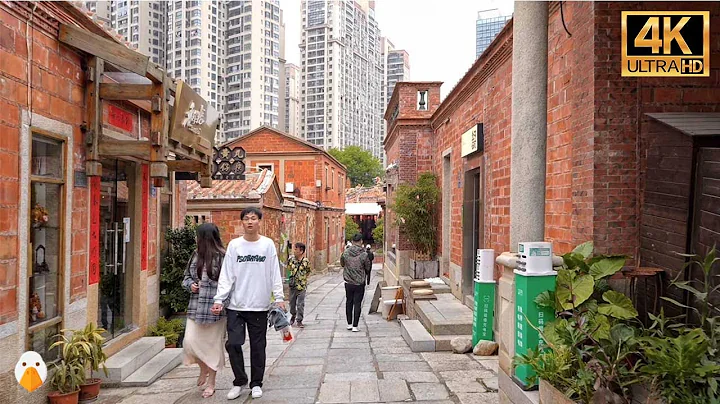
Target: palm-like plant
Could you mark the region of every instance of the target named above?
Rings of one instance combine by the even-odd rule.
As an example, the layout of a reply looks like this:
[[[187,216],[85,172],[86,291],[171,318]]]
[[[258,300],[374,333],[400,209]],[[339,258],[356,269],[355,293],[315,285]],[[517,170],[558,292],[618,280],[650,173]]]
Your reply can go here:
[[[63,330],[55,336],[58,340],[50,346],[50,350],[60,346],[59,361],[52,364],[54,372],[51,382],[52,387],[62,394],[72,393],[79,390],[79,386],[85,382],[85,370],[83,362],[84,355],[91,355],[92,350],[90,344],[81,340],[73,333],[68,336],[71,330]]]
[[[90,349],[90,353],[88,355],[84,349],[82,352],[82,360],[85,367],[89,368],[90,372],[90,377],[93,378],[93,372],[98,371],[102,369],[106,377],[108,376],[108,372],[105,363],[107,359],[107,355],[103,351],[102,346],[105,339],[102,335],[106,330],[97,326],[93,323],[89,323],[83,330],[74,330],[74,336],[79,341],[81,341],[89,345]]]

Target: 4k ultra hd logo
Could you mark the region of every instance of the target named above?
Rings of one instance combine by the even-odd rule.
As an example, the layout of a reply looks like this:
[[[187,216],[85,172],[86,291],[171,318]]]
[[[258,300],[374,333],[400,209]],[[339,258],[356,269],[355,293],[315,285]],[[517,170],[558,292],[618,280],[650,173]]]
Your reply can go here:
[[[710,68],[710,42],[709,11],[670,12],[654,11],[624,11],[622,15],[622,76],[630,77],[635,76],[669,77],[686,76],[709,76]]]

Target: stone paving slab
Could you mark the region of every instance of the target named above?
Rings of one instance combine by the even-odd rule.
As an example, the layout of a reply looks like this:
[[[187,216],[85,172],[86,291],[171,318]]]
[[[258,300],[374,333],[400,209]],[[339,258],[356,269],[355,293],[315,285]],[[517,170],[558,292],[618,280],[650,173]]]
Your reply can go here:
[[[460,380],[458,381],[473,379],[482,379],[491,378],[496,376],[493,372],[486,370],[478,370],[474,371],[445,371],[439,372],[440,376],[446,381],[453,380]]]
[[[499,395],[496,393],[458,393],[457,396],[461,404],[499,404]]]
[[[322,373],[294,373],[296,374],[273,375],[265,375],[265,379],[263,383],[263,390],[280,389],[312,388],[316,388],[319,386],[322,379]]]
[[[416,353],[411,353],[387,354],[375,353],[375,357],[378,362],[410,362],[423,361],[423,358]]]
[[[428,365],[432,368],[432,370],[437,372],[444,371],[476,370],[486,370],[480,363],[470,360],[465,361],[455,361],[437,362],[433,362],[427,361]]]
[[[405,361],[403,362],[378,362],[378,366],[380,371],[384,372],[413,371],[433,371],[427,363],[423,361],[419,362],[409,362]]]
[[[451,392],[456,393],[483,393],[487,392],[486,387],[482,384],[476,381],[472,380],[465,380],[463,381],[446,381],[446,385]]]
[[[343,360],[336,362],[328,361],[324,371],[329,374],[332,373],[345,373],[351,370],[354,372],[376,372],[375,366],[372,362],[372,358],[370,355],[367,360],[359,361],[353,361],[349,363],[345,358],[337,358]]]
[[[303,373],[322,373],[324,367],[321,363],[320,365],[293,366],[278,366],[274,368],[271,372],[271,374],[276,375],[289,375]]]
[[[378,381],[374,380],[362,380],[360,381],[352,381],[350,384],[350,402],[368,402],[375,403],[379,401],[380,399],[378,387]]]
[[[371,380],[377,380],[377,374],[374,372],[354,372],[350,373],[346,372],[347,373],[330,373],[326,374],[324,380],[325,382],[338,381],[348,381]]]
[[[444,400],[449,398],[449,394],[446,387],[443,383],[411,383],[410,388],[416,400],[420,401],[431,400]]]
[[[409,372],[383,372],[383,380],[403,380],[409,383],[428,382],[439,382],[438,377],[432,372],[418,372],[413,371]]]
[[[320,403],[350,403],[350,382],[344,381],[334,381],[332,382],[326,382],[321,385],[318,401]]]
[[[378,380],[378,384],[381,402],[404,401],[412,399],[406,382],[402,380]]]

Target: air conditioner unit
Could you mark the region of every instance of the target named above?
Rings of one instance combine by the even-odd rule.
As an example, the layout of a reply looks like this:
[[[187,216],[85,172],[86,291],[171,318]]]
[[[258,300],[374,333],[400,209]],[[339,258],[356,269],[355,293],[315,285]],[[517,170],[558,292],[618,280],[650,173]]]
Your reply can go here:
[[[294,191],[294,184],[291,182],[289,182],[285,184],[285,192],[288,193],[293,193]]]

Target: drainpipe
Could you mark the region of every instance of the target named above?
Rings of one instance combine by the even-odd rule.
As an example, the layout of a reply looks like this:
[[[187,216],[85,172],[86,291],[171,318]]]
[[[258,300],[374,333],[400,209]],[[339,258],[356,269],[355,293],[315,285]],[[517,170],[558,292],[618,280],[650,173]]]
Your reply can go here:
[[[547,116],[547,79],[548,3],[542,2],[516,1],[513,20],[512,89],[511,168],[510,191],[510,251],[517,251],[518,242],[543,241],[544,234]]]

